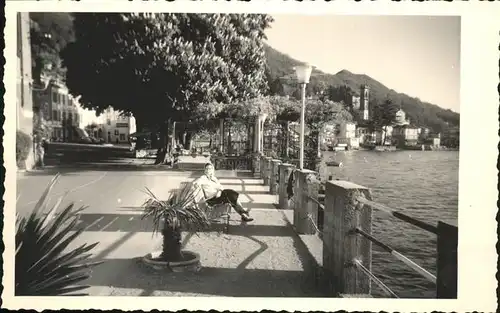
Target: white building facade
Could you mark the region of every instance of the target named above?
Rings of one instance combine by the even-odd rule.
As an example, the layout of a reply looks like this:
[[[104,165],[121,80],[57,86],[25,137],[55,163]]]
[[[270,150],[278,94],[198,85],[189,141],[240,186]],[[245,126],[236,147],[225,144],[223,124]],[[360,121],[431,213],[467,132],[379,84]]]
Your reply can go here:
[[[101,114],[103,123],[102,128],[104,137],[102,137],[106,143],[123,144],[129,142],[129,135],[136,132],[136,122],[134,116],[126,116],[120,111],[115,110],[111,107]]]

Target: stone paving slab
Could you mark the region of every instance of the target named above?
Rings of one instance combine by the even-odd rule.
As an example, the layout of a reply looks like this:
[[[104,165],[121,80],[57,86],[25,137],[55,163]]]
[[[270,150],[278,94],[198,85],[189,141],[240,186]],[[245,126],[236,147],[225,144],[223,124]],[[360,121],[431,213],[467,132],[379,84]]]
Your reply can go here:
[[[191,181],[196,175],[177,175],[165,172],[96,172],[65,173],[54,191],[54,196],[71,188],[68,200],[90,206],[82,215],[79,227],[86,229],[72,247],[87,243],[101,242],[93,252],[95,260],[106,261],[93,270],[92,277],[86,282],[92,287],[87,291],[94,296],[195,296],[276,297],[281,296],[302,297],[319,296],[309,271],[311,260],[300,240],[284,217],[283,212],[272,205],[277,202],[277,196],[267,194],[268,187],[261,185],[262,180],[245,177],[240,173],[221,179],[222,186],[240,191],[243,204],[249,209],[255,221],[242,224],[239,215],[232,212],[229,234],[221,234],[214,231],[197,235],[183,233],[185,247],[200,254],[203,270],[198,273],[159,273],[144,267],[140,261],[143,256],[161,248],[161,237],[152,235],[151,223],[141,220],[139,207],[146,197],[140,190],[147,186],[160,198],[166,198],[170,190],[177,188],[184,181]],[[22,196],[26,208],[32,207],[30,201],[34,201],[43,190],[51,176],[32,176],[18,182],[19,193],[28,190],[35,195],[33,199]],[[214,225],[214,229],[222,229],[220,225]]]

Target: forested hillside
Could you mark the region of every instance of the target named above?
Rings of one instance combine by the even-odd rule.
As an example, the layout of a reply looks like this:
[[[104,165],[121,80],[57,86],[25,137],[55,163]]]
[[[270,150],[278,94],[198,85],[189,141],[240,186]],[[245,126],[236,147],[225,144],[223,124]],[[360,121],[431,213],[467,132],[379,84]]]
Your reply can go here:
[[[420,99],[393,90],[374,79],[366,75],[352,73],[347,70],[342,70],[334,75],[325,73],[317,69],[314,69],[311,77],[311,81],[308,87],[308,93],[317,93],[322,92],[328,94],[333,101],[340,101],[349,102],[353,93],[359,94],[360,86],[365,84],[370,87],[372,100],[381,103],[390,98],[396,105],[400,105],[410,119],[413,124],[420,126],[427,126],[440,133],[449,126],[458,126],[460,118],[459,114],[448,109],[443,109],[437,105],[421,101]],[[297,95],[298,91],[294,76],[293,67],[301,62],[290,57],[278,51],[267,45],[266,50],[267,59],[270,76],[270,80],[271,92],[286,95]]]

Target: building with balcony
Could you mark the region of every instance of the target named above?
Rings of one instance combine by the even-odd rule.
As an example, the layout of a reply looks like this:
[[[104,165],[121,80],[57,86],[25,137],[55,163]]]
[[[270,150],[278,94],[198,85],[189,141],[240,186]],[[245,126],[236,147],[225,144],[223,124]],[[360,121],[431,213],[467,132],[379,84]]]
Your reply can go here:
[[[441,138],[441,144],[448,147],[454,148],[458,148],[460,144],[460,127],[458,126],[454,126],[456,127],[451,127],[445,130],[442,135]]]
[[[393,143],[397,146],[409,146],[416,145],[419,140],[419,128],[409,125],[398,125],[394,127],[392,133],[392,139]]]
[[[71,95],[69,93],[66,87],[62,83],[52,82],[43,90],[33,90],[33,96],[34,106],[40,108],[43,118],[50,131],[50,139],[53,141],[73,141],[75,136],[74,129],[79,128],[81,118],[79,112],[80,106],[77,99]]]
[[[129,143],[129,135],[136,132],[136,122],[134,117],[126,115],[121,111],[116,110],[110,107],[102,114],[102,133],[104,137],[105,142],[118,144],[123,143]]]

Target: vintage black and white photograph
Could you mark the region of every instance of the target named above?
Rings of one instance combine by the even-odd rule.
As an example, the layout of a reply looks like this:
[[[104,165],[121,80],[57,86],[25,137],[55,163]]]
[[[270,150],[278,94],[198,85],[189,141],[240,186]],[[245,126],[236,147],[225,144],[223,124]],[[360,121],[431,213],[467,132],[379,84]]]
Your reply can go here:
[[[459,169],[461,117],[461,15],[307,15],[298,13],[203,13],[119,12],[110,12],[16,12],[17,41],[15,243],[14,296],[188,297],[287,298],[313,298],[457,299],[459,275]]]

